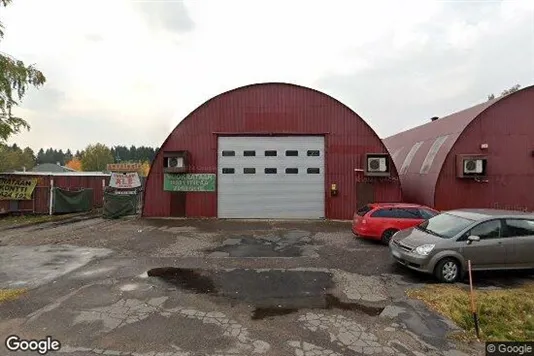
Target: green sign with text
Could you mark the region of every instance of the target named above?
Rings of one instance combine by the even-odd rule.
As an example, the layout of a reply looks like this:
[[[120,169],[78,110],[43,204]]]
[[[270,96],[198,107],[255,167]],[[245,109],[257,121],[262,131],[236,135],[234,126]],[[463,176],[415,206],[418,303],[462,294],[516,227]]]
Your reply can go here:
[[[216,185],[216,174],[170,174],[166,173],[164,176],[164,191],[179,192],[214,192]]]

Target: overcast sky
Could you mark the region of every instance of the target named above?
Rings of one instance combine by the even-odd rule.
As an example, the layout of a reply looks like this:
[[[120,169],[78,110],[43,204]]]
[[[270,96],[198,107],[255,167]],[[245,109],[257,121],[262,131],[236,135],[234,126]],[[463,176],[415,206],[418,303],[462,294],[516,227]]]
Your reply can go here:
[[[224,91],[252,83],[278,81],[295,83],[323,91],[341,101],[360,114],[382,138],[423,123],[433,116],[443,116],[483,101],[489,93],[497,93],[516,84],[526,86],[534,84],[534,0],[482,1],[457,1],[315,0],[203,0],[181,1],[81,0],[14,0],[12,5],[0,13],[6,27],[6,35],[0,49],[29,63],[36,63],[48,78],[42,90],[30,92],[17,113],[29,121],[33,129],[13,137],[10,142],[36,149],[43,147],[81,149],[91,143],[158,146],[181,119],[206,100]]]

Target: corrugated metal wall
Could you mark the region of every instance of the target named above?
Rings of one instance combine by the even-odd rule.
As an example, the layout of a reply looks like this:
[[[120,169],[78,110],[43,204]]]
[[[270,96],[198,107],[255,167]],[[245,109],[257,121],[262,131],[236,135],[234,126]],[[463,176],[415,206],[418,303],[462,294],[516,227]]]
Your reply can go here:
[[[384,143],[389,150],[399,171],[404,200],[407,202],[435,206],[435,189],[437,180],[446,157],[467,125],[484,110],[496,101],[483,103],[411,129],[384,139]],[[432,148],[441,141],[439,149],[434,153],[433,157],[429,157]]]
[[[103,206],[103,193],[102,180],[105,179],[105,185],[109,184],[109,177],[74,176],[68,176],[16,175],[15,178],[38,178],[38,183],[32,195],[32,200],[21,200],[16,203],[17,207],[16,211],[28,213],[49,213],[50,183],[50,178],[54,178],[54,186],[64,189],[75,190],[82,188],[93,188],[93,203],[95,208],[99,208]],[[8,212],[12,210],[10,207],[10,200],[0,200],[0,212]]]
[[[109,183],[109,177],[104,177],[78,176],[54,176],[54,186],[64,189],[72,190],[76,190],[82,188],[93,188],[93,204],[94,208],[98,208],[103,207],[103,203],[104,193],[102,184],[103,180],[107,186]]]
[[[49,181],[47,176],[36,176],[28,175],[30,176],[16,175],[11,176],[8,174],[2,174],[5,176],[16,178],[37,178],[38,180],[36,187],[33,192],[31,200],[20,200],[16,201],[6,200],[0,200],[0,212],[5,213],[9,212],[34,213],[48,213],[49,197]]]
[[[359,180],[363,180],[362,173],[353,172],[357,168],[362,168],[365,153],[382,153],[387,151],[375,132],[357,115],[338,101],[320,92],[295,85],[274,83],[247,86],[220,95],[203,104],[181,123],[170,135],[163,145],[152,165],[146,186],[143,215],[149,217],[170,216],[170,193],[163,191],[163,157],[160,153],[164,151],[187,150],[191,155],[191,173],[217,173],[217,134],[239,134],[245,135],[260,134],[325,134],[326,148],[326,217],[332,219],[350,219],[357,205],[356,185]],[[191,217],[217,217],[217,193],[198,193],[187,193],[186,202],[186,216]],[[393,179],[365,179],[374,185],[375,201],[397,201],[401,199],[400,184],[395,170]],[[330,197],[329,188],[332,183],[337,184],[340,194],[336,197]]]
[[[493,208],[534,211],[534,193],[532,189],[534,178],[534,86],[516,93],[509,97],[499,101],[473,121],[464,131],[449,154],[442,169],[436,188],[436,208],[441,209],[470,208]],[[477,182],[470,180],[456,178],[456,171],[455,160],[457,154],[488,154],[488,172],[487,182]],[[486,150],[481,149],[480,145],[485,143],[490,147]]]
[[[384,140],[399,170],[404,199],[410,202],[429,205],[441,210],[461,208],[498,208],[526,210],[534,210],[534,194],[529,190],[534,180],[534,85],[504,97],[492,100],[389,137]],[[472,180],[456,178],[456,158],[457,154],[486,154],[488,158],[488,175],[487,182],[477,182]],[[480,148],[483,143],[490,145],[488,151]],[[410,158],[410,150],[414,154]]]

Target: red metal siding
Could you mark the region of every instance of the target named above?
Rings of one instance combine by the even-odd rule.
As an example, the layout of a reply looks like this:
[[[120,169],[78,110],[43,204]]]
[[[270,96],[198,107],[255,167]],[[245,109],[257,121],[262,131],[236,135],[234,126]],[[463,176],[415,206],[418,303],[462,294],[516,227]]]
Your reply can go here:
[[[196,173],[217,173],[217,133],[248,134],[325,134],[326,148],[326,217],[332,219],[350,219],[357,205],[356,184],[360,173],[354,172],[354,168],[362,168],[364,153],[388,152],[373,130],[356,114],[343,104],[323,93],[307,88],[294,85],[278,83],[252,85],[236,89],[222,94],[206,102],[183,120],[169,136],[162,146],[152,165],[146,184],[143,215],[149,217],[170,216],[170,193],[163,192],[162,151],[187,150],[191,153],[191,172]],[[186,216],[191,217],[217,217],[217,193],[188,193],[186,201]],[[399,201],[401,197],[397,174],[394,170],[392,179],[373,179],[376,199],[383,201]],[[329,197],[329,186],[334,183],[338,185],[339,193],[338,197]]]
[[[17,175],[13,177],[20,178],[39,178],[35,189],[32,195],[32,200],[19,200],[17,206],[18,204],[18,209],[16,211],[23,213],[48,213],[49,199],[49,176],[40,176],[30,175],[26,176],[22,175]],[[10,200],[0,200],[0,212],[10,212]]]
[[[469,208],[497,208],[527,210],[534,211],[534,194],[530,191],[534,178],[534,94],[534,86],[516,93],[496,103],[472,122],[465,130],[456,143],[446,160],[436,187],[436,207],[440,209]],[[456,172],[455,159],[457,154],[475,154],[488,154],[488,183],[482,183],[456,178]],[[487,143],[490,148],[481,151],[480,144]]]
[[[492,207],[529,209],[533,211],[533,194],[524,194],[524,187],[531,185],[533,180],[532,170],[534,166],[531,152],[534,148],[534,86],[530,86],[510,95],[480,104],[462,111],[384,139],[385,144],[392,156],[400,175],[404,200],[432,206],[442,210],[466,207]],[[460,153],[485,153],[479,149],[481,143],[489,143],[490,167],[488,172],[491,176],[488,183],[480,183],[456,178],[455,156]],[[421,173],[421,167],[434,141],[441,136],[448,136],[432,163],[429,170],[426,174]],[[406,170],[402,168],[409,151],[418,142],[422,143]]]
[[[38,178],[38,183],[32,195],[32,200],[24,200],[18,201],[18,211],[22,212],[44,214],[49,213],[50,185],[50,179],[54,178],[54,186],[64,189],[76,190],[82,188],[93,188],[93,207],[98,208],[103,207],[103,195],[102,180],[105,179],[106,185],[109,183],[109,177],[74,176],[55,176],[33,175],[15,175],[19,178]],[[0,211],[9,212],[10,200],[0,200]]]
[[[83,188],[89,188],[93,189],[93,207],[98,208],[103,207],[103,189],[102,182],[104,179],[106,186],[109,182],[109,177],[105,177],[77,176],[54,176],[54,186],[64,189],[71,190],[77,190]]]
[[[499,99],[491,101],[478,105],[400,133],[384,139],[384,143],[388,149],[399,172],[404,200],[408,202],[417,203],[431,206],[435,206],[435,186],[443,164],[449,152],[467,125],[476,117],[488,107]],[[422,165],[434,141],[442,136],[449,136],[439,150],[433,161],[429,171],[425,174],[421,174]],[[418,142],[422,143],[405,171],[401,169],[411,149]]]
[[[50,186],[50,176],[28,176],[28,178],[38,178],[38,182],[35,190],[33,194],[33,203],[34,213],[42,214],[49,213]]]

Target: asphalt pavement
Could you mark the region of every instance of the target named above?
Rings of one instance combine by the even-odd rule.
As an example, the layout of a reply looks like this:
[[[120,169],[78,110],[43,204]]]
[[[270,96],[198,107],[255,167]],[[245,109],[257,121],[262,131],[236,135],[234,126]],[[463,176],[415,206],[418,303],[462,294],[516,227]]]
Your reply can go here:
[[[465,345],[450,338],[447,334],[458,330],[454,324],[429,310],[422,303],[406,298],[405,290],[432,282],[431,278],[406,271],[392,263],[386,246],[352,237],[348,223],[307,221],[297,222],[254,221],[184,220],[161,219],[155,220],[105,220],[98,218],[43,228],[35,226],[0,231],[0,289],[29,288],[28,292],[16,300],[0,304],[0,337],[4,340],[11,334],[23,340],[42,340],[49,337],[62,343],[60,350],[49,354],[166,356],[293,355],[299,356],[340,355],[482,355],[480,345]],[[9,350],[3,344],[0,355],[10,355]],[[37,355],[37,352],[20,352],[16,355]]]

